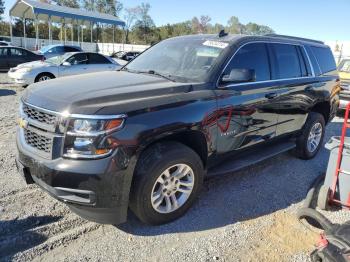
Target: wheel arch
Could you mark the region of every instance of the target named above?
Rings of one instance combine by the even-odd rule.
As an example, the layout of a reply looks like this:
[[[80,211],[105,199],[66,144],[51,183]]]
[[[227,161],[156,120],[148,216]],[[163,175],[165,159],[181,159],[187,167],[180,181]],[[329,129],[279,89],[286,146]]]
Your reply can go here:
[[[159,137],[154,140],[143,146],[138,155],[139,155],[139,158],[143,152],[152,146],[158,143],[166,142],[170,142],[171,141],[180,143],[190,148],[195,152],[198,154],[202,161],[204,167],[206,166],[208,157],[208,147],[207,140],[205,136],[201,131],[195,130],[183,130],[185,131],[180,131],[175,133]]]
[[[319,102],[314,105],[310,110],[310,112],[316,112],[322,114],[324,118],[326,124],[328,123],[330,119],[331,107],[330,102],[328,101],[322,101],[324,102]]]
[[[52,78],[56,78],[56,76],[51,72],[42,72],[38,74],[37,75],[35,78],[34,82],[37,82],[39,77],[43,75],[48,75],[52,77]]]

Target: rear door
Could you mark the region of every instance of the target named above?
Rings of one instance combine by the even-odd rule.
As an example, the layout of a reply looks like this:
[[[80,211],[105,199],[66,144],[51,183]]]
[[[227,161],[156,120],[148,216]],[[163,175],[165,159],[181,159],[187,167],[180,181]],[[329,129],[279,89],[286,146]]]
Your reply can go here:
[[[312,71],[306,51],[302,45],[285,43],[272,43],[268,45],[271,52],[272,78],[278,84],[279,96],[276,100],[275,103],[278,109],[278,124],[276,132],[277,136],[295,132],[296,131],[301,129],[306,120],[310,106],[314,101],[310,95],[310,91],[312,92],[313,88],[317,88],[318,84],[314,77],[314,72]]]
[[[250,146],[269,140],[276,135],[277,113],[274,107],[274,101],[277,95],[276,87],[275,83],[271,82],[271,74],[268,47],[266,43],[260,42],[258,43],[249,43],[240,48],[226,67],[222,75],[229,75],[232,69],[241,69],[254,70],[255,74],[255,78],[252,82],[225,84],[219,83],[217,91],[218,110],[216,116],[218,128],[217,145],[217,153],[224,153]]]
[[[95,53],[89,53],[88,56],[88,67],[87,71],[90,72],[109,71],[114,69],[115,67],[113,63],[105,57],[102,55]]]
[[[0,70],[2,71],[6,70],[6,71],[10,68],[9,65],[9,57],[8,52],[9,48],[3,47],[5,48],[0,48]]]
[[[59,75],[62,76],[74,75],[88,73],[88,64],[87,66],[88,59],[86,53],[79,53],[73,55],[65,60],[65,61],[70,63],[70,66],[60,65],[59,68]]]
[[[27,53],[25,50],[18,48],[11,47],[10,49],[9,47],[9,56],[10,54],[9,65],[11,67],[15,67],[20,64],[27,62]]]

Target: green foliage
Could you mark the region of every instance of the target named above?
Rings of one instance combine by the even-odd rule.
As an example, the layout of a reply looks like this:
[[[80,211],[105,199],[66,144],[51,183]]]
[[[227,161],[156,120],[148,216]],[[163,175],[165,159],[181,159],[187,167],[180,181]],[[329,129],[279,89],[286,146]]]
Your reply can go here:
[[[4,0],[0,0],[0,22],[2,20],[2,16],[4,13],[5,8],[4,5]]]
[[[125,22],[125,28],[120,28],[115,31],[115,38],[117,42],[122,42],[136,44],[153,44],[167,38],[183,35],[194,34],[216,34],[223,29],[227,32],[233,34],[263,35],[265,34],[274,33],[273,29],[265,25],[261,25],[251,22],[244,24],[239,21],[238,17],[234,16],[230,17],[226,25],[216,23],[211,25],[211,17],[207,15],[203,15],[199,17],[194,17],[190,20],[178,23],[164,25],[156,27],[156,26],[150,14],[151,5],[148,3],[142,3],[135,7],[123,8],[123,5],[117,0],[38,0],[42,2],[76,8],[82,8],[86,10],[107,13],[116,16],[121,16]],[[112,42],[113,38],[112,27],[99,24],[93,31],[94,41]],[[64,30],[61,30],[61,24],[53,24],[52,29],[53,39],[64,39]],[[23,22],[17,18],[14,22],[13,31],[13,36],[23,36]],[[48,39],[48,23],[39,23],[39,38]],[[33,21],[27,19],[26,26],[27,37],[35,37],[35,29]],[[9,24],[3,21],[0,25],[0,35],[9,35]],[[90,33],[90,29],[85,29],[84,41],[90,41]],[[66,29],[67,40],[71,40],[71,28]],[[3,11],[4,0],[0,0],[0,19]],[[77,40],[77,28],[74,28],[74,39]]]
[[[52,0],[52,2],[60,6],[64,6],[74,8],[78,8],[80,7],[79,2],[78,0]]]

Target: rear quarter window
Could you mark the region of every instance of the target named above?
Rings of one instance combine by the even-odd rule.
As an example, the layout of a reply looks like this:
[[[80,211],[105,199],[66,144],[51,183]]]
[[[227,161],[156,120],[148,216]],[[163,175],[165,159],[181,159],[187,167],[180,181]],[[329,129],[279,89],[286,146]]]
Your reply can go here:
[[[89,56],[89,64],[111,64],[111,61],[110,61],[106,58],[103,56],[99,54],[90,53]]]
[[[336,70],[336,64],[330,48],[326,47],[312,47],[314,46],[310,47],[317,61],[322,73],[327,73]]]

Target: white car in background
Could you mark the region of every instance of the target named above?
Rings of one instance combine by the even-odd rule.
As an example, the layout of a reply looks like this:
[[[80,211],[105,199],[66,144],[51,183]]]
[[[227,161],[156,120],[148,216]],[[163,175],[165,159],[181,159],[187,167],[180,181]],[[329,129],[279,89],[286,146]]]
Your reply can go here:
[[[67,53],[63,55],[50,58],[44,61],[37,61],[21,64],[9,70],[8,75],[12,80],[13,78],[15,82],[24,86],[37,82],[44,81],[55,78],[67,76],[103,71],[113,71],[118,70],[121,66],[114,60],[106,56],[97,53],[85,52],[74,52],[72,53]]]

